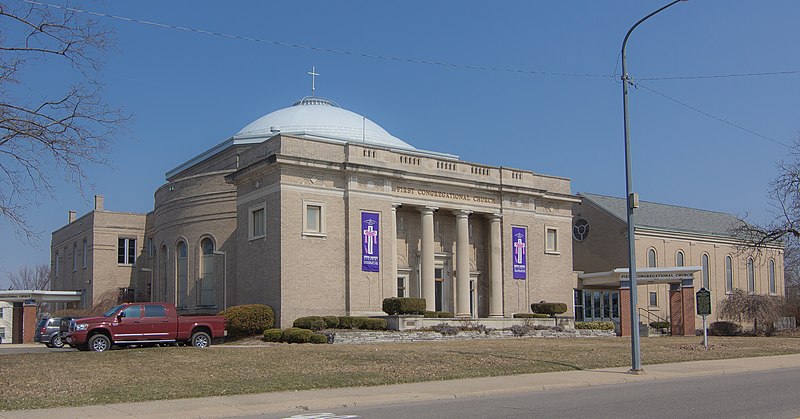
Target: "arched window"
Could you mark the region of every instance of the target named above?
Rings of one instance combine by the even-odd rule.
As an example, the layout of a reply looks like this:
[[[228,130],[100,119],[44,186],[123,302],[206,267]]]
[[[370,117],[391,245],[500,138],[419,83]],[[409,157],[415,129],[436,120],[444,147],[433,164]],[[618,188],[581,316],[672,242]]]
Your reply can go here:
[[[201,249],[202,253],[200,266],[201,268],[198,292],[199,290],[199,305],[208,306],[214,305],[215,262],[215,256],[214,252],[215,248],[214,242],[207,237],[202,239],[201,244]]]
[[[747,263],[748,292],[755,292],[755,280],[754,263],[752,258],[748,258]]]
[[[710,281],[709,260],[709,255],[704,253],[701,258],[702,272],[702,286],[707,289],[710,289]]]
[[[684,252],[679,250],[676,254],[676,265],[677,267],[681,267],[685,266],[684,261]]]
[[[158,267],[157,282],[154,286],[153,301],[166,301],[167,285],[167,274],[168,270],[167,249],[166,245],[162,244],[158,256]]]
[[[775,268],[775,265],[774,260],[770,260],[768,265],[769,271],[769,292],[772,294],[776,294]]]
[[[183,241],[179,241],[176,246],[176,277],[177,301],[176,305],[179,307],[188,307],[188,284],[187,280],[188,266],[188,252],[186,243]]]
[[[656,267],[657,265],[656,253],[655,249],[652,248],[648,250],[647,260],[648,262],[648,267]]]
[[[733,288],[733,277],[732,260],[731,256],[726,256],[725,263],[725,292],[732,292]]]

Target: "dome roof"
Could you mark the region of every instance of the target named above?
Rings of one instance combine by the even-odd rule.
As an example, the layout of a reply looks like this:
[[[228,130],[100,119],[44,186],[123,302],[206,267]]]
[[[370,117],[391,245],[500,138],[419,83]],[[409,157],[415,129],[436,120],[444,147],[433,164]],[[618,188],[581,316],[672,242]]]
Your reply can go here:
[[[340,141],[363,143],[393,148],[414,149],[414,147],[390,134],[384,129],[366,117],[342,108],[332,101],[316,97],[306,97],[289,107],[277,110],[258,119],[243,128],[233,138],[240,139],[262,137],[270,137],[278,133],[312,137]]]

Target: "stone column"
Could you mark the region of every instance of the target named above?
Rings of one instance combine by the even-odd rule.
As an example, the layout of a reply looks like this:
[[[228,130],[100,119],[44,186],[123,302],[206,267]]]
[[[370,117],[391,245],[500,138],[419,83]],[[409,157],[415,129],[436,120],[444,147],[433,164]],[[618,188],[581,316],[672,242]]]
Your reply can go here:
[[[471,317],[470,308],[470,277],[469,254],[469,223],[468,218],[471,211],[460,210],[452,211],[456,217],[456,317]]]
[[[503,304],[503,289],[502,266],[502,249],[501,226],[501,214],[492,214],[488,217],[490,221],[490,258],[489,262],[490,274],[490,297],[489,317],[504,317]]]
[[[426,299],[426,310],[431,311],[435,311],[435,271],[434,248],[434,230],[433,213],[436,208],[432,207],[425,207],[420,209],[421,215],[422,240],[421,247],[421,297]]]
[[[695,336],[695,321],[696,317],[695,302],[695,294],[693,282],[692,280],[683,280],[681,287],[681,291],[683,303],[682,311],[683,325],[682,336]]]
[[[389,281],[390,291],[388,295],[392,297],[397,297],[397,279],[398,275],[397,256],[397,210],[402,204],[393,203],[391,207],[390,222],[390,234],[388,235],[390,242],[388,248],[388,271],[391,276]],[[408,284],[405,285],[408,289]]]

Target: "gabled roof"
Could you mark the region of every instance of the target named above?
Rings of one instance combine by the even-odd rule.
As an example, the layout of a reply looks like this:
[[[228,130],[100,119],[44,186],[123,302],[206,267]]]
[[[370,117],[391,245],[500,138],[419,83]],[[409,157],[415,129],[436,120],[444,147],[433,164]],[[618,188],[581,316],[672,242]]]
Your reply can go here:
[[[733,237],[732,229],[742,223],[738,217],[725,213],[664,204],[640,201],[640,207],[634,211],[634,223],[637,228],[649,228],[668,231],[692,233],[725,237]],[[588,201],[623,222],[627,222],[626,200],[622,198],[585,193],[578,193],[584,201]]]

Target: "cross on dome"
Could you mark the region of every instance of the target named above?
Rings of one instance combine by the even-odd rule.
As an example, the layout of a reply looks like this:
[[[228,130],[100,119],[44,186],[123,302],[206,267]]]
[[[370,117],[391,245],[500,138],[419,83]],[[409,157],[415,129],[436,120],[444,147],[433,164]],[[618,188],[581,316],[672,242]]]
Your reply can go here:
[[[312,80],[312,96],[315,96],[315,77],[320,75],[318,74],[320,73],[316,73],[315,68],[315,66],[312,66],[312,70],[309,72],[306,73],[311,76]]]

